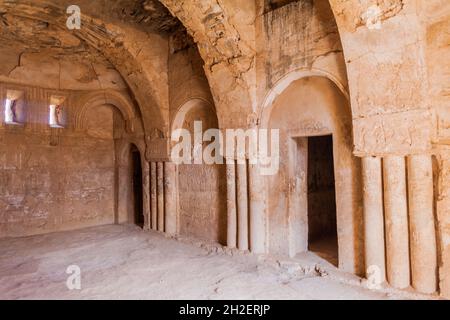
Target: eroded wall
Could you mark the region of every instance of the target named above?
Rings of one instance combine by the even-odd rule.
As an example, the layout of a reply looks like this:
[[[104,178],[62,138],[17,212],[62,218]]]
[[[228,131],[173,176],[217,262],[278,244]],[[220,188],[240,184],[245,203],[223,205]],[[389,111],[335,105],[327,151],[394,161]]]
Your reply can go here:
[[[173,121],[180,107],[191,99],[202,99],[211,103],[213,100],[211,93],[209,84],[204,72],[203,67],[204,63],[193,41],[185,30],[180,30],[171,36],[169,40],[169,52],[170,52],[168,65],[169,85],[170,115],[170,119]]]
[[[226,188],[225,165],[193,164],[179,164],[178,169],[178,202],[179,228],[180,234],[215,241],[226,245]],[[218,120],[213,105],[208,83],[202,67],[203,62],[196,48],[185,34],[179,34],[171,37],[171,53],[169,61],[170,97],[172,130],[182,128],[188,130],[191,134],[192,151],[190,156],[193,163],[194,151],[194,122],[200,122],[202,127],[202,133],[211,128],[219,128]],[[204,147],[209,144],[205,142],[200,148],[200,153]],[[177,141],[172,141],[173,146]]]
[[[450,58],[450,33],[445,31],[450,29],[450,8],[444,0],[432,0],[423,5],[421,12],[421,16],[426,36],[426,50],[427,72],[429,79],[429,85],[428,98],[430,107],[435,109],[436,115],[437,135],[434,142],[434,147],[436,156],[435,175],[436,212],[439,253],[440,278],[440,289],[443,296],[450,297],[450,174],[450,84],[449,80],[450,66],[448,62]]]
[[[110,20],[94,2],[86,3],[88,26],[80,32],[81,42],[65,33],[61,34],[53,28],[65,19],[64,10],[54,10],[44,16],[37,5],[17,6],[13,3],[2,5],[7,13],[1,17],[7,32],[1,35],[7,40],[16,37],[35,47],[36,43],[76,50],[86,42],[101,49],[126,79],[139,103],[145,119],[148,158],[160,159],[166,157],[169,124],[183,104],[193,98],[202,98],[211,103],[210,89],[213,93],[220,124],[224,127],[243,127],[256,124],[268,92],[284,77],[295,70],[311,71],[329,77],[350,95],[354,134],[351,150],[360,156],[407,156],[418,153],[435,153],[436,207],[441,288],[444,295],[449,295],[449,261],[450,153],[449,149],[448,48],[449,10],[446,0],[414,1],[342,1],[338,0],[278,1],[189,1],[161,0],[185,25],[198,44],[211,85],[211,90],[201,70],[203,62],[198,53],[187,45],[166,45],[166,38],[127,26],[127,21]],[[12,46],[1,50],[2,60],[1,80],[11,76],[15,82],[33,76],[33,86],[48,81],[53,88],[68,87],[79,89],[123,88],[124,84],[110,63],[89,50],[92,64],[69,55],[59,60],[49,56],[68,52],[51,50],[44,53],[25,52]],[[380,8],[381,29],[369,29],[367,11],[376,3]],[[128,7],[120,13],[144,26],[150,20],[142,18],[141,12]],[[309,134],[324,129],[307,119],[290,125],[294,128],[303,127]],[[20,135],[20,128],[2,129],[1,140],[10,142]],[[47,138],[58,145],[58,135],[44,133],[38,138],[31,134],[25,139],[28,144]],[[204,196],[188,200],[208,203],[209,186],[199,185],[197,193]],[[280,215],[269,223],[283,233],[287,224],[286,216]],[[43,74],[32,65],[38,60],[49,66]],[[31,19],[18,19],[20,9],[28,9]],[[354,255],[358,256],[363,239],[355,239]],[[186,189],[195,181],[187,179],[180,184]],[[193,207],[185,210],[195,216],[200,209]],[[198,171],[198,177],[209,176],[214,173]],[[348,222],[356,229],[360,226],[356,220]],[[276,89],[284,90],[289,85],[288,81]],[[279,245],[280,251],[286,251],[289,245]],[[258,2],[265,11],[257,13]],[[125,139],[119,144],[124,145],[130,142]],[[127,211],[127,202],[120,205]],[[194,223],[202,225],[203,219]],[[247,118],[250,112],[257,113]]]
[[[227,226],[226,215],[226,187],[225,166],[218,164],[211,165],[205,164],[190,164],[182,164],[178,165],[178,190],[179,212],[180,234],[215,241],[226,245],[226,230]],[[218,128],[217,119],[215,114],[210,105],[203,103],[199,103],[198,105],[191,108],[184,117],[183,128],[189,130],[194,138],[194,122],[202,122],[202,133],[211,128]],[[192,162],[194,155],[194,149],[199,150],[199,149],[194,147],[194,142],[192,139]],[[208,145],[208,143],[204,143],[200,148],[200,150]]]
[[[328,1],[318,0],[310,0],[293,2],[265,13],[256,21],[258,29],[257,38],[258,49],[257,62],[258,96],[261,106],[267,92],[271,89],[284,77],[291,72],[297,70],[312,70],[329,75],[343,86],[347,87],[347,77],[342,47],[337,26]]]
[[[312,77],[299,80],[290,85],[274,102],[270,112],[269,129],[280,129],[280,168],[278,174],[268,178],[269,252],[294,255],[307,250],[308,246],[307,194],[308,188],[307,184],[308,148],[296,140],[305,141],[304,137],[332,134],[335,174],[337,230],[339,246],[339,266],[343,270],[359,274],[364,271],[363,251],[362,210],[361,203],[360,160],[352,155],[352,132],[350,111],[348,101],[331,81],[322,77]]]
[[[78,116],[81,109],[80,102],[85,100],[86,92],[45,89],[20,85],[2,83],[0,87],[2,105],[0,133],[0,237],[30,235],[114,223],[116,208],[116,165],[114,131],[114,118],[121,115],[119,111],[109,105],[88,106],[85,117]],[[19,90],[23,93],[21,100],[21,124],[4,124],[4,103],[7,93],[10,89]],[[66,96],[62,107],[64,128],[50,128],[48,124],[50,97],[55,94]]]

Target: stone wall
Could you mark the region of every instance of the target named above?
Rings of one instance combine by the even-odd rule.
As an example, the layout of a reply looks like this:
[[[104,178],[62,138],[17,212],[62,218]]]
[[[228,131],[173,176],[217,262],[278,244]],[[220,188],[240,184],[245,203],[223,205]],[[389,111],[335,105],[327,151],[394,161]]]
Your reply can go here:
[[[181,234],[219,242],[226,245],[226,182],[224,165],[188,164],[180,164],[178,168],[178,193],[179,229]],[[189,130],[193,137],[195,121],[201,121],[203,132],[211,128],[219,128],[218,120],[213,105],[208,83],[202,68],[203,62],[196,48],[185,35],[181,35],[183,41],[180,42],[178,37],[174,36],[171,40],[171,53],[169,61],[170,97],[172,130],[183,128]]]
[[[22,236],[113,223],[115,218],[115,172],[114,113],[121,113],[109,106],[97,106],[90,108],[81,129],[75,127],[75,119],[79,109],[78,105],[85,93],[73,91],[57,91],[66,97],[63,106],[64,120],[64,128],[50,128],[48,124],[49,102],[54,90],[7,84],[0,84],[0,90],[3,106],[8,89],[22,90],[23,122],[17,125],[4,123],[2,106],[0,133],[0,236]]]
[[[166,28],[180,27],[179,21],[151,5],[141,6],[128,0],[110,6],[104,2],[80,1],[83,12],[83,28],[76,32],[64,30],[68,0],[55,1],[21,1],[0,3],[0,39],[9,46],[0,50],[0,80],[11,84],[7,88],[20,89],[22,84],[52,89],[27,88],[25,110],[20,119],[24,126],[0,126],[2,221],[22,221],[23,227],[9,227],[17,224],[7,222],[9,233],[45,232],[58,229],[58,219],[76,221],[67,227],[110,220],[96,211],[78,217],[59,217],[54,213],[43,219],[47,207],[64,211],[68,202],[79,212],[93,199],[109,208],[111,197],[110,180],[113,161],[119,162],[120,179],[114,178],[116,185],[128,179],[127,150],[131,141],[137,143],[149,162],[167,161],[170,130],[182,107],[196,98],[211,106],[211,110],[185,113],[180,127],[191,128],[195,119],[215,120],[220,129],[254,126],[275,119],[275,125],[292,131],[283,133],[283,144],[297,134],[309,135],[334,132],[325,122],[331,117],[335,126],[345,117],[345,130],[345,140],[335,149],[346,154],[344,161],[337,157],[337,182],[361,171],[352,153],[375,165],[366,178],[376,178],[372,189],[378,192],[369,204],[359,198],[360,185],[347,183],[352,189],[337,197],[338,232],[344,245],[339,253],[342,269],[361,274],[363,250],[369,261],[373,242],[384,261],[383,230],[383,210],[392,214],[396,204],[405,205],[406,195],[391,195],[390,183],[385,183],[387,200],[382,200],[381,164],[386,178],[394,180],[406,162],[420,164],[400,177],[402,189],[411,183],[411,189],[421,189],[409,181],[410,177],[429,177],[428,160],[434,155],[435,214],[441,289],[443,296],[450,296],[449,272],[450,142],[450,114],[448,74],[449,46],[448,36],[450,9],[446,0],[410,1],[308,0],[304,1],[272,0],[243,1],[235,0],[160,0],[185,27],[192,40],[181,31],[169,36]],[[224,226],[222,217],[224,189],[221,169],[202,166],[178,167],[180,223],[183,233],[221,241]],[[292,186],[287,168],[291,160],[284,157],[279,175],[272,181],[276,195],[261,199],[254,184],[242,180],[240,196],[249,195],[250,218],[259,216],[258,240],[268,237],[268,248],[277,253],[298,253],[302,239],[288,223],[306,226],[301,220],[291,220],[286,206]],[[138,130],[132,140],[128,132],[115,139],[115,156],[101,158],[113,151],[110,129],[90,118],[74,116],[80,90],[120,90],[140,107],[121,109],[125,128]],[[52,93],[67,90],[66,129],[48,129],[48,100]],[[362,205],[374,206],[381,218],[374,241],[361,238]],[[120,210],[119,222],[128,222],[130,190],[122,187],[116,194],[115,206]],[[433,212],[420,209],[420,201],[432,188],[407,201],[417,205],[410,216],[417,219]],[[322,93],[301,78],[318,76],[331,79]],[[409,270],[410,265],[394,260],[409,254],[388,249],[387,259]],[[417,230],[415,225],[406,223],[394,235],[402,235],[403,245],[409,245],[406,230]],[[322,96],[333,86],[343,94],[338,100]],[[435,240],[430,228],[418,231],[431,243]],[[418,242],[410,242],[418,263],[417,253],[425,252]],[[370,27],[370,13],[377,9],[377,28]],[[412,273],[412,278],[429,273],[422,260],[422,271]],[[433,292],[433,277],[429,277],[426,292]],[[163,195],[163,176],[159,174],[159,196]],[[333,110],[343,101],[348,100],[347,109]],[[299,81],[312,91],[306,93],[297,87]],[[29,214],[36,214],[36,222],[25,221]],[[266,109],[276,105],[274,119]],[[387,248],[397,239],[387,237]],[[339,223],[339,213],[344,211],[346,217]],[[97,119],[109,118],[102,110]],[[229,208],[237,199],[230,195]],[[41,188],[36,180],[46,181]],[[390,269],[391,277],[399,270]]]
[[[437,137],[435,146],[438,162],[439,175],[437,185],[437,206],[438,230],[440,250],[440,273],[441,277],[440,288],[444,296],[450,297],[450,187],[450,99],[448,98],[450,94],[450,85],[448,79],[448,75],[450,71],[447,61],[450,59],[450,41],[449,34],[442,32],[442,29],[449,30],[450,8],[445,9],[442,2],[438,1],[433,1],[427,11],[427,45],[428,71],[430,79],[430,103],[436,108],[437,116]]]
[[[262,23],[258,39],[258,64],[257,75],[259,87],[258,97],[263,100],[265,92],[270,89],[289,72],[299,69],[308,70],[319,70],[329,74],[343,84],[347,82],[343,52],[337,27],[331,9],[326,1],[317,1],[310,0],[294,2],[266,13],[262,17]]]
[[[178,167],[178,193],[180,234],[188,236],[193,236],[199,238],[216,241],[223,244],[226,244],[226,189],[225,166],[218,164],[213,165],[201,164],[180,164]],[[211,128],[218,128],[217,119],[214,112],[208,104],[199,102],[191,108],[184,117],[183,128],[189,130],[192,134],[192,138],[194,131],[194,121],[202,121],[203,132]],[[206,147],[207,143],[202,146]]]
[[[337,232],[339,248],[339,265],[341,269],[360,274],[364,269],[362,240],[364,236],[362,228],[362,222],[360,160],[352,155],[351,124],[350,108],[346,99],[332,81],[322,77],[311,77],[296,81],[277,97],[271,109],[268,128],[280,130],[280,169],[278,174],[268,177],[267,199],[268,203],[269,245],[269,252],[294,255],[308,250],[307,162],[308,158],[307,137],[332,134],[335,175]]]
[[[426,49],[425,53],[427,65],[427,72],[429,79],[428,101],[430,106],[435,109],[436,114],[437,134],[434,145],[437,163],[435,167],[436,201],[436,210],[438,238],[440,275],[440,289],[443,296],[450,297],[450,182],[450,84],[449,80],[450,67],[448,63],[450,56],[450,34],[444,30],[450,30],[450,8],[447,2],[440,0],[426,1],[421,10],[421,16],[424,28],[426,43]]]

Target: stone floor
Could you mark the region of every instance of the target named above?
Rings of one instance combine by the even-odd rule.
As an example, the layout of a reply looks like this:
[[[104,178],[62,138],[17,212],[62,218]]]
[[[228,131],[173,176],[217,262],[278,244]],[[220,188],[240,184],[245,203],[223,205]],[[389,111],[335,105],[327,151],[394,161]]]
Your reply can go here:
[[[293,260],[270,258],[241,253],[190,239],[170,239],[159,233],[144,231],[134,226],[102,226],[88,229],[28,237],[0,240],[0,299],[400,299],[429,298],[405,291],[401,292],[386,288],[371,292],[359,278],[342,273],[326,261],[311,253],[304,254]],[[78,265],[81,269],[81,290],[69,290],[66,285],[67,277],[66,270],[69,265]]]

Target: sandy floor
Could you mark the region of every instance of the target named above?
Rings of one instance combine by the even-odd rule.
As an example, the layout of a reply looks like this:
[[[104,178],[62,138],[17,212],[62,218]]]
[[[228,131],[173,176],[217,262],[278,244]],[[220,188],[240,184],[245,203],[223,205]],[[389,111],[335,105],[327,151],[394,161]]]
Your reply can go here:
[[[231,251],[211,244],[206,244],[187,239],[174,240],[157,233],[143,231],[135,226],[105,226],[88,229],[23,238],[0,240],[0,299],[402,299],[423,297],[406,292],[400,292],[387,288],[377,291],[370,291],[359,278],[338,272],[332,265],[311,253],[305,254],[294,260],[281,260]],[[81,290],[69,290],[66,285],[67,276],[66,270],[69,265],[78,265],[81,269]]]

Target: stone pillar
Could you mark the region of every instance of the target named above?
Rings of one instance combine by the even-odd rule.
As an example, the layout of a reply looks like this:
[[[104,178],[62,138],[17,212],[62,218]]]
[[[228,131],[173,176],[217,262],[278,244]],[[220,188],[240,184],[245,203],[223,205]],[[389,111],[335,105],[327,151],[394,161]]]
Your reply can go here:
[[[152,230],[156,230],[158,229],[157,218],[158,215],[157,210],[157,167],[156,162],[151,162],[150,169],[150,187],[151,185],[150,193],[151,221]]]
[[[248,197],[247,174],[247,164],[241,164],[237,163],[237,180],[237,201],[238,223],[238,228],[237,226],[238,234],[238,249],[245,251],[249,249],[248,224]]]
[[[178,230],[177,229],[178,210],[177,191],[177,168],[176,164],[170,162],[166,162],[164,166],[164,184],[165,216],[165,232],[170,235],[176,235]]]
[[[437,237],[438,241],[438,251],[441,256],[441,262],[439,268],[439,283],[438,287],[441,295],[446,299],[450,299],[450,275],[450,198],[450,149],[443,145],[436,158],[436,164],[433,160],[433,171],[437,169],[438,177],[438,181],[435,182],[436,215],[438,221],[440,237]]]
[[[433,181],[432,160],[430,155],[413,155],[408,158],[408,184],[410,223],[411,259],[412,285],[418,291],[424,293],[434,293],[437,289],[437,251],[434,214],[433,205]]]
[[[227,185],[227,246],[230,248],[236,248],[237,242],[237,225],[236,196],[236,167],[234,159],[227,159],[226,169]]]
[[[131,214],[129,209],[133,209],[132,196],[133,198],[132,189],[132,183],[130,173],[130,167],[123,164],[119,164],[117,170],[117,205],[117,216],[115,220],[117,224],[131,223],[134,221],[130,219]]]
[[[363,197],[364,222],[365,240],[365,256],[366,272],[372,274],[374,268],[376,268],[377,277],[381,282],[385,282],[386,278],[385,259],[384,225],[383,206],[382,174],[381,169],[381,159],[376,157],[364,157],[362,160]]]
[[[157,205],[158,225],[157,230],[161,232],[164,232],[164,180],[164,163],[162,162],[157,162]]]
[[[261,254],[266,252],[266,246],[265,242],[266,234],[266,206],[265,197],[266,197],[264,185],[264,178],[260,173],[259,166],[255,164],[249,164],[249,180],[250,208],[250,218],[249,222],[250,226],[250,248],[253,253]]]
[[[409,248],[408,221],[407,189],[406,184],[406,171],[405,158],[398,156],[389,156],[383,159],[384,191],[385,224],[386,232],[386,265],[388,282],[394,287],[401,289],[406,288],[410,286],[410,271]]]
[[[143,159],[142,163],[143,179],[142,178],[143,188],[143,210],[145,222],[144,223],[144,229],[146,230],[150,230],[151,228],[151,220],[150,199],[150,163]]]

